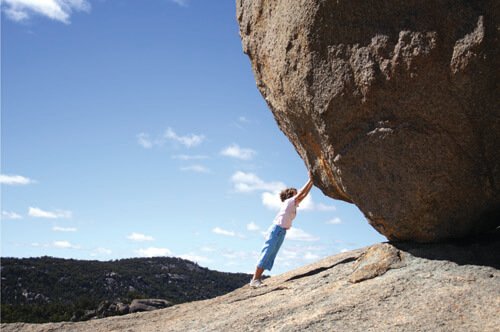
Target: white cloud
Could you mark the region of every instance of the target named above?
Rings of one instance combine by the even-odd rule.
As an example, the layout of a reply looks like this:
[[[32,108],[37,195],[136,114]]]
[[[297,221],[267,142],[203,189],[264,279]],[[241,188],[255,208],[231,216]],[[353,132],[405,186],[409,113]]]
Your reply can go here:
[[[340,218],[338,217],[336,217],[326,222],[326,224],[341,224],[342,222]]]
[[[90,253],[90,256],[94,257],[97,256],[106,255],[110,255],[112,254],[112,250],[105,248],[100,247],[98,248],[97,248]]]
[[[141,249],[137,250],[136,253],[144,257],[167,256],[171,255],[171,251],[169,249],[165,248],[149,247],[150,248]]]
[[[5,211],[1,211],[1,219],[22,219],[22,216],[14,212]]]
[[[140,145],[147,149],[151,149],[153,146],[153,141],[149,138],[149,134],[143,133],[141,133],[137,135],[137,140]]]
[[[210,246],[204,246],[200,248],[201,251],[208,252],[213,252],[217,250],[214,247]]]
[[[165,133],[156,139],[152,139],[148,133],[143,132],[136,135],[137,140],[138,144],[147,149],[150,149],[156,146],[163,146],[166,141],[172,141],[176,143],[180,143],[188,148],[194,147],[202,143],[205,139],[204,135],[199,135],[191,134],[183,136],[178,135],[171,127],[166,129]],[[189,158],[186,154],[181,156]]]
[[[172,156],[172,159],[184,160],[185,161],[194,160],[198,160],[207,159],[210,157],[203,155],[188,155],[183,154],[179,155],[176,155]]]
[[[256,151],[253,150],[248,148],[241,148],[236,144],[232,144],[220,152],[221,155],[235,158],[243,160],[250,160],[256,155]]]
[[[68,228],[63,227],[55,226],[51,229],[54,231],[65,232],[76,232],[77,230],[77,228],[71,227],[66,227]]]
[[[349,251],[349,249],[345,248],[344,248],[339,251],[342,253],[344,253]]]
[[[320,258],[320,256],[312,253],[311,252],[308,252],[304,255],[304,259],[307,260],[316,260]]]
[[[127,239],[138,242],[150,241],[154,241],[154,239],[152,236],[148,236],[140,233],[136,233],[134,232],[127,236]]]
[[[189,1],[190,0],[170,0],[174,3],[180,6],[185,7],[188,5]]]
[[[232,237],[245,238],[245,236],[240,234],[233,231],[226,230],[219,227],[216,227],[212,229],[212,232],[216,234]]]
[[[236,236],[236,233],[232,231],[225,230],[221,228],[217,227],[216,227],[212,229],[212,232],[216,234],[227,236],[231,236],[232,237]]]
[[[183,136],[180,136],[174,132],[171,128],[167,128],[167,129],[164,134],[165,138],[176,142],[181,144],[189,148],[196,146],[202,143],[205,139],[204,135],[199,135],[191,134]]]
[[[262,204],[266,207],[272,210],[279,210],[282,204],[282,202],[279,195],[280,191],[276,191],[274,192],[266,192],[262,193]]]
[[[190,253],[189,253],[178,256],[178,257],[194,262],[198,264],[204,264],[212,262],[212,261],[210,258],[203,256]]]
[[[312,242],[319,241],[319,238],[312,235],[306,232],[301,229],[294,227],[292,227],[287,231],[286,238],[290,240],[301,241]]]
[[[328,205],[321,203],[316,203],[313,201],[313,197],[311,193],[309,193],[300,204],[298,209],[300,210],[317,211],[332,211],[336,210],[335,206]]]
[[[261,179],[256,175],[252,173],[246,173],[241,171],[237,171],[231,178],[232,183],[233,181],[234,189],[238,192],[242,192],[265,191],[271,191],[273,192],[283,190],[286,186],[281,182],[266,182]]]
[[[258,253],[254,252],[246,251],[237,251],[230,249],[223,249],[222,256],[223,257],[231,260],[235,260],[239,262],[243,262],[249,259],[255,260],[258,256]]]
[[[65,241],[66,240],[62,241],[54,241],[52,244],[52,246],[56,248],[67,249],[79,249],[80,247],[81,246],[71,244],[69,241]]]
[[[252,222],[251,222],[246,226],[247,228],[247,230],[252,231],[259,231],[260,229],[260,228],[256,223]]]
[[[32,217],[41,218],[57,219],[62,218],[71,218],[72,216],[72,212],[70,211],[59,210],[51,211],[45,211],[41,209],[32,207],[29,207],[28,215]]]
[[[249,123],[250,121],[250,120],[243,116],[240,116],[238,119],[239,122],[244,123]]]
[[[29,19],[33,15],[39,15],[68,24],[70,23],[70,17],[73,12],[80,11],[89,12],[91,7],[89,2],[85,0],[2,0],[2,9],[9,18],[15,21],[21,21]]]
[[[202,165],[196,164],[197,165],[193,165],[182,167],[179,169],[182,171],[189,171],[199,173],[210,173],[210,169]]]
[[[298,255],[296,251],[285,249],[283,251],[283,258],[286,259],[293,259],[297,258]]]
[[[18,175],[12,175],[0,174],[0,184],[9,185],[26,185],[30,184],[35,183],[35,181],[26,177]]]

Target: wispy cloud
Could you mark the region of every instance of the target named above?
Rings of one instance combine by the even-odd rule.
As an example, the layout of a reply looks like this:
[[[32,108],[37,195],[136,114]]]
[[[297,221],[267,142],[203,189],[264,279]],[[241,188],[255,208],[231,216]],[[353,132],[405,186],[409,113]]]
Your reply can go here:
[[[274,210],[279,210],[282,204],[281,200],[279,196],[279,191],[276,191],[272,192],[264,192],[261,197],[262,199],[262,204],[269,209]]]
[[[166,256],[168,256],[172,254],[170,250],[166,248],[149,247],[149,248],[140,249],[135,252],[138,254],[144,257]]]
[[[90,256],[94,257],[97,256],[110,255],[112,254],[112,250],[106,248],[100,247],[95,249],[90,253]]]
[[[55,226],[51,229],[54,231],[59,232],[76,232],[77,230],[77,228],[71,227],[63,227]]]
[[[189,2],[189,0],[169,0],[172,2],[180,6],[184,7],[188,6]]]
[[[220,152],[221,155],[239,159],[244,160],[250,160],[256,155],[256,151],[248,148],[244,148],[238,147],[240,146],[236,144],[232,144],[224,149]]]
[[[251,222],[246,226],[247,228],[247,230],[252,231],[259,231],[260,229],[260,228],[256,223],[252,222]]]
[[[333,224],[331,225],[341,224],[342,222],[342,220],[338,217],[336,217],[332,219],[327,221],[326,224]]]
[[[64,240],[62,241],[56,241],[52,242],[52,247],[64,249],[80,249],[80,247],[79,245],[75,245],[69,242],[69,241]]]
[[[236,233],[232,231],[225,230],[221,228],[217,227],[216,227],[212,229],[212,232],[216,234],[227,236],[231,236],[232,237],[236,236]]]
[[[152,148],[154,144],[152,140],[150,139],[149,134],[143,133],[141,133],[136,136],[138,144],[147,149],[151,149]]]
[[[29,207],[28,214],[29,216],[37,218],[59,219],[62,218],[71,218],[72,216],[72,212],[70,211],[61,210],[49,211],[45,211],[39,208],[33,207]]]
[[[298,241],[312,242],[319,241],[319,237],[314,236],[308,233],[301,229],[295,227],[291,227],[287,232],[287,239],[291,240]]]
[[[210,173],[210,169],[202,165],[197,164],[195,165],[185,166],[180,168],[181,171],[189,171],[197,173]]]
[[[10,220],[18,219],[22,219],[22,216],[14,212],[5,211],[1,211],[1,218],[4,219],[12,219]]]
[[[256,175],[252,173],[246,173],[241,171],[237,171],[231,178],[231,180],[234,186],[234,189],[238,192],[268,191],[279,191],[285,188],[285,184],[281,182],[266,182],[261,179]]]
[[[192,253],[188,253],[178,256],[178,257],[194,262],[198,264],[206,264],[211,262],[213,261],[209,258],[204,256],[198,255]]]
[[[183,145],[188,148],[191,148],[199,145],[205,140],[205,136],[196,134],[179,135],[170,127],[166,129],[163,135],[160,136],[155,139],[151,138],[149,134],[142,132],[136,135],[137,143],[146,149],[150,149],[156,146],[162,146],[168,141]]]
[[[20,175],[14,175],[0,174],[0,184],[9,185],[26,185],[31,184],[36,182],[36,181]]]
[[[246,251],[241,251],[230,249],[224,248],[221,253],[222,257],[232,260],[235,260],[241,262],[245,261],[249,259],[255,260],[258,256],[258,252]]]
[[[154,237],[143,234],[134,232],[127,236],[127,239],[137,242],[154,241]]]
[[[190,134],[182,136],[175,133],[173,129],[169,128],[166,129],[164,136],[165,138],[181,144],[187,147],[188,148],[194,147],[200,145],[205,139],[204,135]]]
[[[307,260],[316,260],[320,258],[320,256],[316,254],[314,254],[310,252],[306,252],[305,256],[304,254],[304,259]]]
[[[176,155],[172,156],[172,159],[184,160],[185,161],[196,160],[200,160],[207,159],[210,157],[203,155],[188,155],[183,154],[179,155]]]
[[[245,238],[246,237],[242,235],[233,231],[223,229],[219,227],[216,227],[212,229],[212,231],[213,233],[225,236],[243,238]]]
[[[29,19],[34,15],[43,16],[53,20],[59,21],[69,25],[70,22],[70,17],[73,12],[83,11],[84,12],[89,12],[91,7],[90,3],[85,0],[2,0],[2,10],[9,19],[16,21],[24,21]]]
[[[213,247],[214,246],[209,245],[207,245],[200,248],[200,250],[204,252],[213,252],[217,250]]]

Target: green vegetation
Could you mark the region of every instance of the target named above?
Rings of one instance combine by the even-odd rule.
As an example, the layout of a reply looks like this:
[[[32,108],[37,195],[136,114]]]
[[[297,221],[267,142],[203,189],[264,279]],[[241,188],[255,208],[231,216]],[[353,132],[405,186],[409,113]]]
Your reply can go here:
[[[249,280],[250,275],[218,272],[203,268],[192,262],[178,258],[165,257],[125,259],[105,262],[62,259],[44,256],[39,258],[1,258],[1,321],[5,323],[12,322],[51,322],[83,319],[88,311],[97,309],[102,301],[129,303],[136,298],[162,298],[174,303],[180,303],[210,298],[224,294],[242,286]]]

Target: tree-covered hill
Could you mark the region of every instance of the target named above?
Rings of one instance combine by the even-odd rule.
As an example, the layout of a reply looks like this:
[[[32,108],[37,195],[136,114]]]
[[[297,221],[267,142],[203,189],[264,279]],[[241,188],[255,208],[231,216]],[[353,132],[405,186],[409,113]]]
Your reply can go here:
[[[39,258],[1,258],[1,322],[41,322],[88,319],[90,313],[106,304],[113,303],[130,303],[133,299],[148,298],[164,299],[174,304],[210,298],[224,294],[242,286],[249,280],[250,276],[246,274],[238,274],[213,271],[186,260],[170,257],[134,258],[109,261],[92,261],[56,258],[44,256]]]

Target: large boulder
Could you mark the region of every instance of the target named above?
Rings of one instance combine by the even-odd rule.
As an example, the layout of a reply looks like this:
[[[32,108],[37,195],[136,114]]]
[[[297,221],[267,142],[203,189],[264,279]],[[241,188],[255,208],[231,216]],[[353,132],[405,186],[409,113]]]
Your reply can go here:
[[[250,58],[258,88],[269,105],[280,128],[289,139],[314,175],[314,183],[328,196],[356,204],[374,228],[391,240],[404,240],[432,242],[461,237],[495,228],[500,224],[500,155],[499,54],[500,8],[497,1],[444,1],[283,0],[269,1],[237,0],[237,17],[244,51]]]

